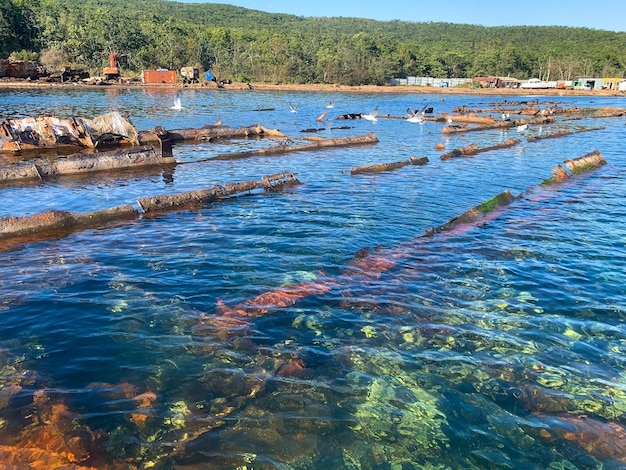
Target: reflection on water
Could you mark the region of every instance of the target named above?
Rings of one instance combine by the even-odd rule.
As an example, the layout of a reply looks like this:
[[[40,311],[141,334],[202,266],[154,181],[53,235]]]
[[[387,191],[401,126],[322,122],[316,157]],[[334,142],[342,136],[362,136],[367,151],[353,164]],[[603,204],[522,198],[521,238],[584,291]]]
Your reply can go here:
[[[211,155],[237,150],[248,142],[178,146],[173,150],[180,165],[169,175],[145,173],[60,179],[41,184],[2,188],[2,216],[30,214],[53,208],[80,212],[136,203],[137,198],[247,180],[282,171],[295,171],[303,185],[284,192],[238,198],[189,211],[169,213],[110,228],[78,232],[62,239],[35,242],[1,254],[0,272],[0,462],[36,468],[253,468],[257,469],[346,468],[356,469],[465,468],[622,468],[626,463],[626,405],[625,256],[622,201],[625,195],[622,118],[576,120],[576,124],[607,129],[530,143],[469,158],[440,161],[434,145],[444,141],[448,150],[473,144],[486,148],[503,140],[499,131],[442,137],[440,124],[427,122],[422,125],[382,118],[376,124],[356,119],[347,130],[321,131],[323,136],[352,136],[374,131],[381,142],[375,146],[334,149],[233,161],[210,161]],[[332,99],[335,114],[366,112],[379,105],[380,114],[403,115],[406,108],[435,103],[436,114],[467,103],[469,109],[491,106],[495,97],[182,91],[183,110],[173,113],[170,94],[156,91],[107,90],[0,93],[6,108],[25,116],[46,109],[61,113],[80,102],[74,114],[86,116],[114,109],[125,110],[139,129],[199,127],[218,118],[231,127],[261,123],[298,139]],[[428,238],[422,237],[428,227],[438,225],[506,189],[522,196],[487,223]],[[598,148],[609,164],[582,177],[558,186],[540,187],[556,164]],[[349,176],[352,166],[403,160],[411,155],[428,156],[431,163],[374,175]],[[619,98],[550,98],[564,107],[620,106]],[[298,104],[298,113],[290,113],[289,102]]]

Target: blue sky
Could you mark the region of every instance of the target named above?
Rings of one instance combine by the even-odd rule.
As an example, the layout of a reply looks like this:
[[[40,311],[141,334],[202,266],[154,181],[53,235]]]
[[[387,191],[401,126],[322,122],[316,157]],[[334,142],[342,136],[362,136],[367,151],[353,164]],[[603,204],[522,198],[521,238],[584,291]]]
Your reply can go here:
[[[275,13],[287,13],[301,16],[354,17],[388,20],[398,19],[419,22],[440,21],[454,23],[478,24],[488,26],[529,25],[550,25],[582,27],[615,31],[626,31],[626,0],[616,0],[602,3],[591,0],[535,0],[497,1],[483,2],[475,0],[341,0],[241,0],[210,1],[197,0],[177,0],[196,3],[222,3]]]

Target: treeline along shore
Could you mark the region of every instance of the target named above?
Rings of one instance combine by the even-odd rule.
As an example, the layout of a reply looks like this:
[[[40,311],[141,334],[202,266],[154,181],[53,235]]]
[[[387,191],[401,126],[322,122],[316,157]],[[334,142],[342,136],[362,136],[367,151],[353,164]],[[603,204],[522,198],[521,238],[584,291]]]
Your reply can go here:
[[[162,68],[177,70],[187,66],[210,71],[219,79],[242,83],[295,84],[386,85],[393,78],[411,77],[470,78],[485,76],[515,77],[522,80],[535,77],[545,80],[572,80],[578,77],[624,77],[626,69],[626,33],[585,28],[524,26],[488,27],[473,25],[430,22],[382,21],[354,18],[307,17],[258,11],[229,5],[208,3],[184,3],[162,0],[144,0],[133,2],[122,0],[8,0],[0,3],[0,18],[7,24],[0,29],[0,57],[18,60],[37,60],[50,68],[65,66],[88,71],[93,77],[103,73],[112,52],[118,56],[121,76],[138,78],[141,71]]]

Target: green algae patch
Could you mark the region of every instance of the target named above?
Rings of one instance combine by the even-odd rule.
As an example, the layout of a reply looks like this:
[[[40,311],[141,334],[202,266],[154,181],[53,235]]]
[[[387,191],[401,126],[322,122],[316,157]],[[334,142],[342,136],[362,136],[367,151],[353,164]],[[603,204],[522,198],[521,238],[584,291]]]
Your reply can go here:
[[[510,204],[514,200],[514,196],[507,190],[505,191],[501,193],[482,203],[475,207],[475,211],[476,210],[484,214],[486,214],[495,210],[500,207]]]

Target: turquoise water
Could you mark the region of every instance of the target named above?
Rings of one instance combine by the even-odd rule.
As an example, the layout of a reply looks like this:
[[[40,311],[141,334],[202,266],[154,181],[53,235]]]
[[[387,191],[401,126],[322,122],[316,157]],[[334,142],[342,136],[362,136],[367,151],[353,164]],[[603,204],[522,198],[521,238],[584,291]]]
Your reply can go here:
[[[83,212],[130,204],[136,207],[138,198],[254,179],[281,171],[295,171],[302,185],[278,193],[258,194],[15,247],[0,253],[0,447],[0,459],[12,464],[10,449],[41,448],[48,459],[94,468],[275,469],[528,469],[623,468],[626,464],[626,340],[625,317],[626,269],[624,118],[589,118],[531,127],[530,134],[604,126],[602,130],[528,143],[516,130],[475,132],[444,138],[440,123],[416,124],[390,119],[332,122],[350,129],[333,129],[315,122],[317,115],[367,112],[379,105],[379,113],[403,116],[407,107],[433,106],[437,115],[463,105],[483,109],[512,98],[490,96],[182,90],[183,111],[171,111],[175,92],[78,88],[59,91],[0,91],[2,119],[45,113],[91,117],[114,109],[126,113],[138,129],[200,127],[218,120],[232,127],[257,124],[279,129],[299,143],[305,129],[320,126],[319,137],[347,137],[376,132],[379,144],[237,160],[209,160],[218,154],[273,145],[270,141],[238,141],[175,146],[174,157],[181,163],[171,173],[107,174],[1,188],[0,216],[31,215],[49,209]],[[422,237],[427,228],[443,223],[506,189],[521,197],[486,223],[430,238]],[[609,164],[561,185],[540,186],[558,163],[598,149]],[[449,150],[474,143],[486,148],[511,137],[523,139],[520,146],[442,162],[434,146],[441,141]],[[623,97],[527,97],[515,99],[582,108],[625,107]],[[373,175],[349,176],[351,166],[406,160],[411,156],[429,156],[429,164]],[[294,295],[280,306],[266,296],[283,288]],[[246,308],[247,314],[234,324],[224,311]],[[378,257],[385,263],[382,271],[363,264]],[[289,112],[289,102],[298,104],[298,113]]]

